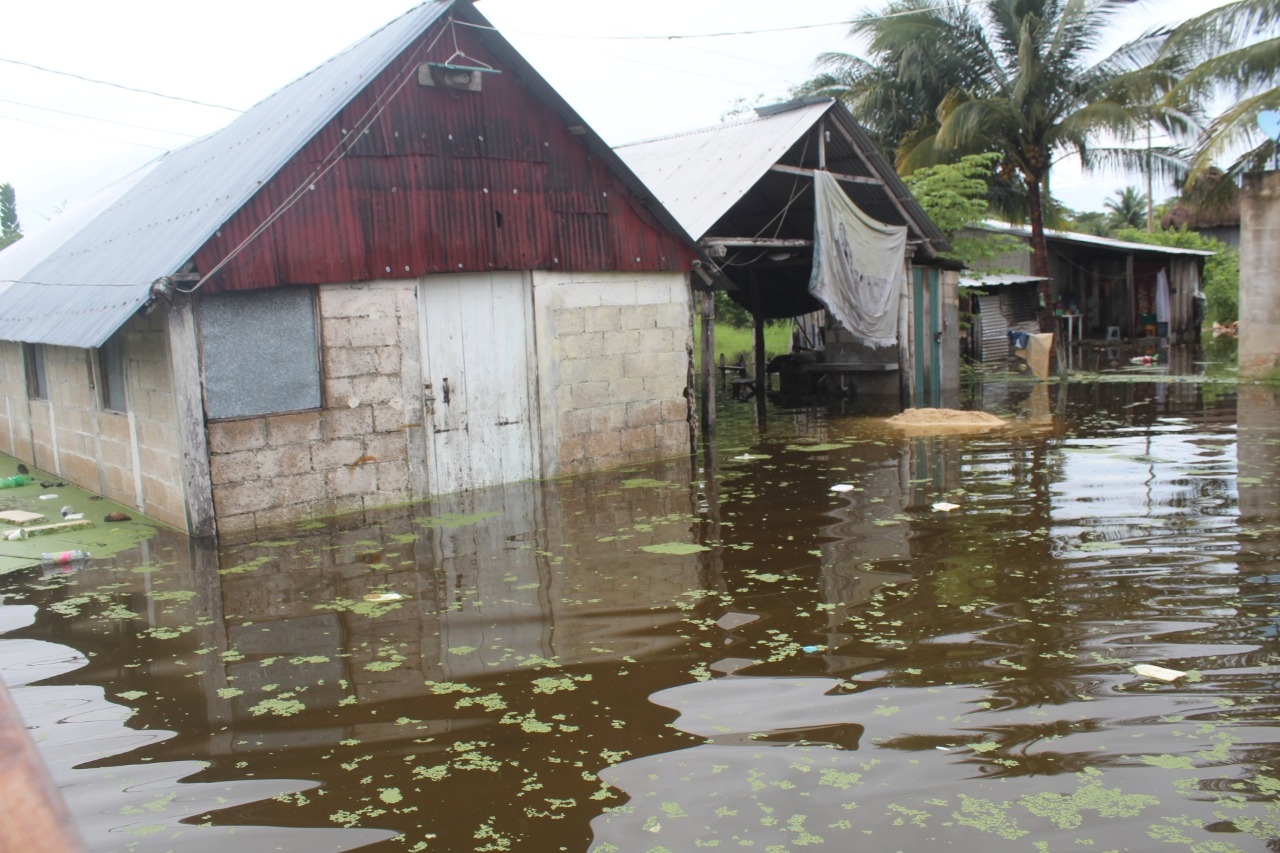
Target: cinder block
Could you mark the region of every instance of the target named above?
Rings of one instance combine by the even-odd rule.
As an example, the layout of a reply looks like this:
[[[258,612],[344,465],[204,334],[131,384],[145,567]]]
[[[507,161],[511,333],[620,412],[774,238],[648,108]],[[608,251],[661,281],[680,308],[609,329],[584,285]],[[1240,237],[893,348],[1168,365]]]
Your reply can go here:
[[[620,434],[619,442],[620,450],[631,458],[636,458],[652,452],[656,444],[656,435],[654,426],[645,426],[623,430]]]
[[[215,487],[213,491],[215,510],[220,518],[225,515],[234,515],[259,511],[272,506],[275,500],[273,489],[267,488],[260,482],[232,484]]]
[[[610,306],[587,309],[585,316],[585,331],[590,332],[598,332],[607,333],[620,331],[622,319],[622,308]]]
[[[325,471],[359,465],[358,461],[365,455],[363,441],[359,439],[341,439],[332,441],[316,443],[312,449],[312,464],[315,471]]]
[[[222,453],[240,450],[264,447],[267,442],[266,422],[260,418],[242,420],[217,422],[208,424],[210,449],[212,453]]]
[[[377,471],[376,466],[368,465],[351,468],[345,468],[332,469],[325,472],[326,491],[328,496],[332,498],[340,498],[358,495],[367,495],[377,490]]]
[[[369,434],[373,428],[373,409],[369,406],[363,405],[356,408],[338,407],[325,410],[321,415],[321,439],[326,441],[343,438],[358,438]]]
[[[378,372],[375,350],[369,348],[339,347],[326,347],[325,352],[325,370],[327,376],[334,378],[362,376]]]
[[[318,441],[321,435],[320,414],[316,412],[302,412],[294,414],[273,416],[266,419],[267,435],[267,442],[270,446],[277,447],[290,444]]]

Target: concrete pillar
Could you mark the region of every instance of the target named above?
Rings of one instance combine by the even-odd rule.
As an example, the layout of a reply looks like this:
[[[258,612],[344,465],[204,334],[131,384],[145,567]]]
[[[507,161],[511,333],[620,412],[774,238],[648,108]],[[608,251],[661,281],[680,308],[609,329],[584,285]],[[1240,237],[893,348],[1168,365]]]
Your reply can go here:
[[[1280,170],[1244,175],[1241,202],[1239,333],[1239,377],[1244,378],[1261,378],[1280,371]]]

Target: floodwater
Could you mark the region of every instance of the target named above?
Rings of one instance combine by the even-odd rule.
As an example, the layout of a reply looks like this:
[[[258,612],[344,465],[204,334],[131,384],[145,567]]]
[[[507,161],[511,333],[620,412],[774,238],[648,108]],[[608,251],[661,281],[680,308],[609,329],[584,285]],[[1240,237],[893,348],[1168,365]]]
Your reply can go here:
[[[63,572],[34,569],[0,577],[0,669],[92,851],[213,850],[541,851],[846,850],[1186,850],[1203,852],[1280,850],[1280,395],[1275,389],[1187,381],[1164,370],[1060,386],[990,381],[978,389],[984,406],[1016,418],[1013,428],[976,436],[909,437],[868,416],[776,410],[763,433],[743,421],[752,406],[725,401],[719,453],[592,476],[512,486],[285,531],[208,551],[163,534],[128,553]],[[1140,663],[1186,672],[1172,683],[1134,673]]]

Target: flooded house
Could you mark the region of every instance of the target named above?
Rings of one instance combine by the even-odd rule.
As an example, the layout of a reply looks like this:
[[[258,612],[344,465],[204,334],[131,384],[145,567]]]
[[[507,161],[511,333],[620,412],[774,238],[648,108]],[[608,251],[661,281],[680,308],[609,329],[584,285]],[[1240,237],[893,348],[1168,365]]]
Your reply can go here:
[[[959,390],[958,266],[939,257],[951,247],[844,104],[830,98],[809,98],[753,110],[743,119],[623,146],[616,149],[714,261],[722,275],[715,283],[752,314],[757,329],[754,368],[739,380],[751,389],[767,387],[769,373],[780,372],[782,391],[847,393],[884,398],[905,406],[937,406]],[[764,363],[763,322],[793,319],[793,352],[772,366]],[[704,372],[710,371],[708,317],[714,306],[709,293],[702,299]],[[882,259],[894,277],[888,282],[871,268]]]
[[[1192,340],[1202,319],[1195,305],[1201,292],[1204,261],[1214,252],[1123,241],[1088,234],[1047,229],[1045,234],[1049,255],[1051,305],[1060,327],[1055,331],[1070,341],[1088,338],[1111,340],[1140,338]],[[988,264],[1000,274],[971,273],[975,297],[978,333],[971,342],[971,353],[982,360],[1001,355],[1001,331],[1038,331],[1040,302],[1037,287],[1041,279],[1031,274],[1030,228],[989,221],[968,233],[1008,235],[1025,244],[1026,248],[1005,253]]]
[[[692,275],[701,251],[610,148],[467,0],[436,0],[418,6],[250,109],[222,130],[159,157],[0,254],[0,450],[194,535],[251,530],[311,516],[356,511],[494,484],[576,473],[687,453],[691,442]]]

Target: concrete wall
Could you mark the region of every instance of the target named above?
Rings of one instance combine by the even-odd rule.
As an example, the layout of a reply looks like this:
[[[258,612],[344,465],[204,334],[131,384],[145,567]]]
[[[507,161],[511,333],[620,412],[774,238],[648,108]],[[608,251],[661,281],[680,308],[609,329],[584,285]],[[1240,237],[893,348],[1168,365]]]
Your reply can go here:
[[[117,334],[122,336],[127,401],[125,413],[103,410],[98,361],[90,349],[44,346],[48,400],[28,400],[22,344],[0,341],[0,450],[43,470],[181,529],[186,527],[180,447],[168,350],[161,316],[134,318]]]
[[[1259,379],[1280,370],[1280,170],[1245,175],[1241,197],[1241,209],[1239,333],[1239,376]]]
[[[414,474],[421,468],[423,452],[417,449],[421,436],[421,414],[406,418],[405,411],[421,413],[418,320],[415,280],[320,287],[319,301],[324,409],[208,423],[210,467],[219,533],[267,527],[306,517],[351,512],[421,497],[426,488]]]
[[[691,450],[690,419],[692,415],[692,309],[689,283],[686,274],[627,273],[583,274],[535,272],[533,280],[544,476],[558,476],[686,454]]]
[[[352,512],[428,497],[426,438],[423,425],[421,347],[416,281],[385,281],[358,285],[324,286],[319,289],[324,409],[209,423],[210,471],[220,534],[270,527],[302,518]],[[539,411],[544,478],[687,454],[690,450],[689,397],[692,322],[688,280],[684,274],[534,274],[533,294]]]

